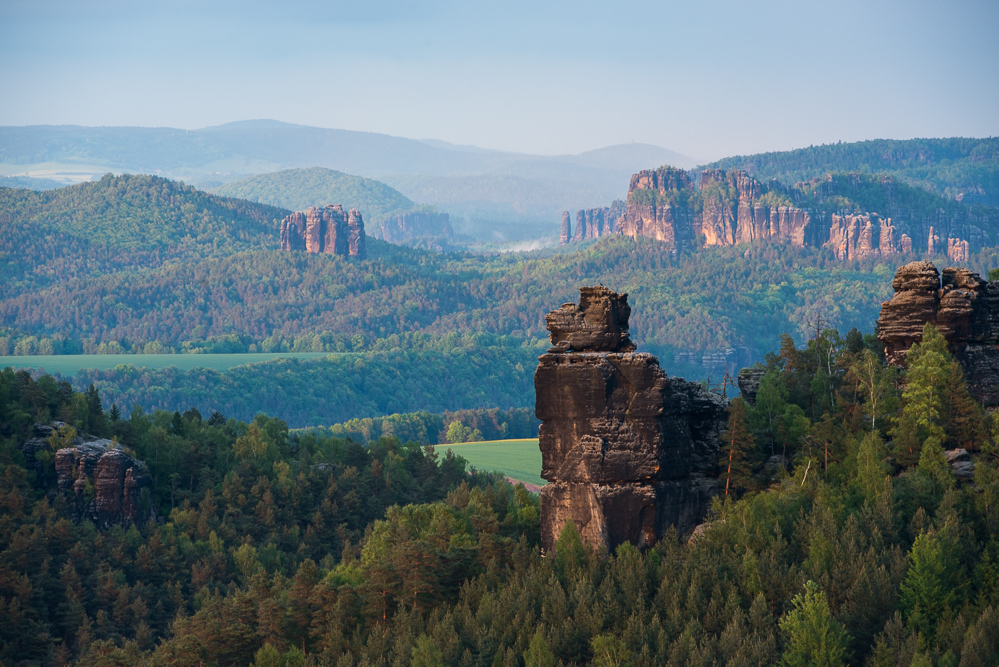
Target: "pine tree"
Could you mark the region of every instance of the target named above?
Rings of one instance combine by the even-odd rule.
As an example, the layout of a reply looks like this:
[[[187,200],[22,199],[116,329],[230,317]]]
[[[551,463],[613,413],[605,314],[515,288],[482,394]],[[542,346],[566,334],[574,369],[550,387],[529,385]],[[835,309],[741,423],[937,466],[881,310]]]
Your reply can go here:
[[[901,412],[896,426],[892,433],[896,448],[896,460],[905,465],[911,466],[918,462],[923,443],[932,436],[942,443],[947,438],[943,425],[944,403],[942,396],[949,376],[948,365],[950,358],[945,339],[931,323],[924,325],[922,342],[913,344],[907,355],[908,368]]]
[[[735,495],[737,491],[743,490],[749,487],[751,482],[751,471],[749,463],[749,457],[755,448],[755,441],[748,425],[747,404],[740,398],[734,398],[729,407],[729,417],[726,431],[722,433],[721,438],[723,444],[720,454],[719,465],[722,470],[725,481],[725,495]]]
[[[911,626],[920,632],[928,639],[934,637],[936,624],[941,617],[953,608],[958,598],[958,590],[956,572],[951,572],[952,566],[956,571],[957,563],[948,563],[948,542],[935,532],[924,532],[917,537],[909,554],[909,568],[901,587],[901,605]]]
[[[885,461],[887,454],[887,450],[881,437],[877,431],[873,431],[865,436],[858,449],[857,458],[857,483],[863,493],[865,500],[873,506],[885,488],[885,481],[890,471]]]
[[[556,663],[555,657],[548,645],[541,627],[539,627],[532,638],[527,650],[524,654],[525,667],[554,667]]]
[[[804,595],[800,593],[792,599],[793,608],[780,620],[780,627],[787,637],[787,646],[782,657],[782,664],[788,667],[838,667],[845,664],[849,656],[848,649],[850,638],[839,622],[832,617],[825,595],[814,581],[808,581],[805,585]]]

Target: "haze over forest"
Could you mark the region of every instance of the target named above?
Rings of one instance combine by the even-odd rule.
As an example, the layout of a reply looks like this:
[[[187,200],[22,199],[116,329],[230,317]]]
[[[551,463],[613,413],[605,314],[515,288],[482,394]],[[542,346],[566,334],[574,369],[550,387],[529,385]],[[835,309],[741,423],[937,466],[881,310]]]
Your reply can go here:
[[[399,667],[646,667],[671,666],[984,667],[999,666],[999,6],[992,0],[697,2],[319,0],[138,3],[128,0],[4,0],[0,11],[0,667]]]

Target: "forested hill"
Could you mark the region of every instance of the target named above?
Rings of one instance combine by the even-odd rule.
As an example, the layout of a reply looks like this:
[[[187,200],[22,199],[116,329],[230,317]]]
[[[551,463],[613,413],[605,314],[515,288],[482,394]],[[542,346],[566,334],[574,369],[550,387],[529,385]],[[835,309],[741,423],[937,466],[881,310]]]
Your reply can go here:
[[[894,175],[900,180],[949,197],[962,196],[966,203],[999,205],[999,138],[948,138],[942,139],[880,140],[822,145],[782,152],[772,152],[726,158],[705,166],[717,168],[745,170],[759,180],[778,179],[788,184],[824,176],[828,173],[851,172]]]
[[[182,183],[148,175],[107,175],[98,181],[41,192],[0,187],[0,298],[16,297],[53,284],[72,285],[74,280],[96,279],[137,269],[160,266],[170,260],[228,254],[253,248],[278,248],[278,222],[288,211],[264,205],[208,194]]]
[[[295,211],[302,211],[311,206],[321,206],[327,204],[342,204],[345,209],[356,208],[361,212],[367,224],[378,222],[393,213],[402,213],[418,207],[415,203],[391,187],[379,181],[320,167],[293,169],[267,174],[262,174],[224,185],[214,191],[219,195],[263,203]]]

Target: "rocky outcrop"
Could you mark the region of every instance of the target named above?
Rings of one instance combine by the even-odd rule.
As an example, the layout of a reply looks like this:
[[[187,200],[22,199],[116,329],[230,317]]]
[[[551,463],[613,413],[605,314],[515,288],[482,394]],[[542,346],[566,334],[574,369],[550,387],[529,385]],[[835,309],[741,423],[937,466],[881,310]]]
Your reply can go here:
[[[572,228],[568,211],[563,211],[560,238],[560,243],[564,245],[572,241],[579,241],[598,238],[619,233],[619,222],[626,212],[626,206],[623,201],[617,200],[608,207],[580,210],[576,211],[576,225],[574,235]]]
[[[999,224],[999,209],[976,209],[941,200],[949,208],[930,209],[907,191],[901,194],[893,179],[853,174],[831,176],[787,187],[775,182],[761,183],[740,170],[705,169],[698,179],[682,170],[666,166],[656,170],[639,172],[632,177],[626,213],[620,223],[621,234],[658,239],[679,249],[694,246],[725,246],[771,239],[796,246],[828,245],[840,259],[850,260],[915,252],[945,253],[954,261],[965,261],[971,249],[990,245]],[[859,201],[876,202],[885,208],[878,212],[833,209],[846,201],[856,207]]]
[[[67,496],[72,520],[78,522],[85,519],[93,521],[99,528],[145,522],[156,517],[155,508],[149,496],[152,483],[146,464],[125,453],[113,441],[84,435],[75,437],[72,446],[58,449],[54,457],[57,490]],[[30,465],[35,465],[37,452],[51,449],[50,440],[57,429],[67,426],[59,421],[49,425],[35,424],[35,436],[19,447]]]
[[[355,208],[346,213],[342,206],[338,204],[322,207],[310,207],[304,212],[295,212],[283,219],[281,223],[281,250],[303,251],[315,254],[331,254],[356,257],[363,260],[366,256],[366,245],[363,220],[361,215]]]
[[[542,491],[542,547],[550,552],[567,521],[573,521],[585,541],[596,548],[611,550],[625,541],[644,548],[660,540],[671,526],[684,533],[701,521],[712,495],[720,432],[725,420],[726,400],[702,389],[698,384],[666,376],[653,355],[635,352],[629,336],[627,295],[619,295],[603,287],[583,287],[579,305],[567,304],[545,316],[553,347],[540,357],[536,375],[536,414],[542,421],[539,431],[543,477],[550,482]]]
[[[435,249],[442,249],[449,245],[454,236],[454,231],[451,225],[449,215],[432,211],[412,211],[390,218],[381,223],[376,237],[390,243],[415,247],[431,247]]]
[[[746,367],[739,370],[737,377],[737,383],[741,396],[749,406],[755,406],[756,396],[758,392],[760,384],[766,372],[766,369],[755,367]]]
[[[969,269],[945,268],[942,275],[930,261],[911,262],[897,270],[892,284],[895,292],[891,300],[883,303],[877,326],[878,337],[884,345],[887,359],[892,364],[904,366],[907,353],[912,344],[921,340],[923,327],[928,322],[933,323],[947,340],[950,349],[962,366],[972,395],[986,405],[999,405],[999,282],[986,282]]]
[[[829,244],[839,259],[852,260],[876,256],[890,256],[901,253],[912,252],[912,242],[907,234],[898,234],[890,218],[882,219],[875,213],[867,214],[831,214]]]

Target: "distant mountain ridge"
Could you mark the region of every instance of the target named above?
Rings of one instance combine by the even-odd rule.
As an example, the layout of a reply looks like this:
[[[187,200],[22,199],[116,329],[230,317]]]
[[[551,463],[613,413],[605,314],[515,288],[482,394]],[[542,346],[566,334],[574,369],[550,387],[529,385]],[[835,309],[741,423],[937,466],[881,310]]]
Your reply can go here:
[[[83,178],[109,171],[158,174],[210,189],[251,176],[294,168],[322,167],[384,182],[418,203],[435,205],[464,219],[461,232],[493,234],[497,225],[524,225],[523,234],[533,237],[556,234],[561,209],[597,207],[622,196],[633,173],[652,164],[668,163],[682,167],[694,167],[695,161],[670,150],[642,144],[625,144],[576,155],[538,156],[459,146],[436,140],[421,141],[374,133],[303,126],[257,119],[196,130],[166,128],[53,126],[0,127],[0,167],[8,175]],[[447,195],[436,199],[437,191]]]

